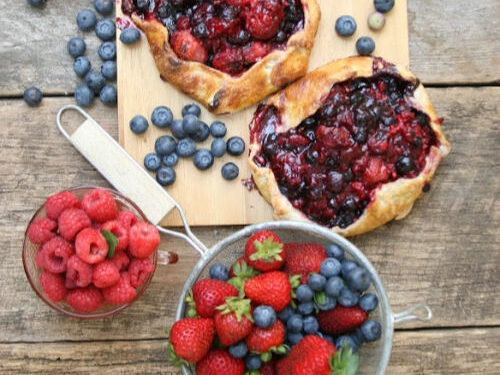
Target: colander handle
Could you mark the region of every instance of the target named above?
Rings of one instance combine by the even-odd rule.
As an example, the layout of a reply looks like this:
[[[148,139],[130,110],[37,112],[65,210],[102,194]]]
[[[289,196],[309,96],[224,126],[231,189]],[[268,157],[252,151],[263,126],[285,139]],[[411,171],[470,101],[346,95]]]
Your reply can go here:
[[[427,322],[431,320],[433,316],[432,311],[429,306],[423,303],[421,303],[412,307],[401,312],[397,313],[393,315],[394,324],[398,324],[410,321],[414,321]],[[425,312],[425,315],[421,314]]]

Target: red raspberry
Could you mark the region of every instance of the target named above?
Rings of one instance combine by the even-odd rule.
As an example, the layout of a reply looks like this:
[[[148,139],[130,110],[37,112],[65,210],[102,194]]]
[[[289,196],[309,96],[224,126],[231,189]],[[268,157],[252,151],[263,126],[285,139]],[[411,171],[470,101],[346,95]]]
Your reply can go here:
[[[57,224],[55,221],[45,217],[41,218],[38,218],[33,221],[29,227],[27,231],[27,236],[31,242],[40,245],[45,243],[51,239],[56,236],[55,232],[57,228]]]
[[[71,257],[74,252],[73,246],[68,242],[61,237],[57,236],[52,239],[43,245],[41,249],[40,261],[44,269],[50,272],[55,273],[61,273],[66,271],[68,259]]]
[[[103,296],[105,301],[109,303],[118,305],[128,303],[133,301],[136,297],[136,289],[131,286],[130,281],[130,276],[126,271],[120,275],[120,279],[118,283],[110,287],[102,289]]]
[[[102,262],[106,257],[108,253],[108,245],[104,237],[99,231],[92,228],[86,228],[80,231],[76,237],[75,242],[76,253],[80,259],[89,264],[94,264]]]
[[[117,216],[117,206],[112,194],[108,191],[101,189],[94,189],[86,193],[82,200],[82,208],[92,220],[101,223],[111,220],[115,219]]]
[[[109,287],[117,283],[120,278],[120,274],[118,269],[116,265],[110,260],[105,260],[105,261],[94,266],[94,268],[92,276],[92,280],[94,285],[99,288],[104,288]]]
[[[283,4],[280,0],[255,0],[251,2],[249,10],[245,15],[246,21],[246,28],[256,39],[267,40],[273,38],[278,31],[281,22],[285,16]]]
[[[83,229],[91,226],[91,222],[89,218],[85,212],[81,209],[67,209],[61,213],[58,219],[59,232],[62,237],[69,241],[73,240],[78,232],[79,232]]]
[[[89,285],[92,281],[93,267],[83,261],[77,256],[73,255],[68,261],[67,266],[66,278],[74,283],[68,282],[68,288],[73,284],[78,287],[85,287]]]
[[[144,283],[149,276],[154,270],[155,268],[150,258],[146,258],[144,259],[133,259],[128,269],[128,272],[130,276],[130,283],[133,287],[137,288],[144,284]]]
[[[66,289],[73,289],[77,288],[77,286],[75,282],[72,278],[66,277],[65,280],[65,285]]]
[[[130,258],[128,256],[125,252],[117,252],[111,259],[112,263],[113,262],[120,272],[126,270],[130,262]]]
[[[65,298],[67,290],[66,291],[64,279],[61,275],[55,274],[49,272],[45,272],[40,275],[40,284],[45,294],[48,299],[54,302],[60,302]]]
[[[80,208],[80,204],[78,199],[73,193],[68,191],[65,191],[48,197],[45,204],[46,216],[54,220],[57,220],[61,213],[65,210],[69,208]]]
[[[184,60],[193,61],[204,63],[208,60],[208,53],[202,42],[190,33],[190,31],[185,30],[183,31],[175,31],[172,35],[170,40],[172,48],[178,57]]]
[[[118,215],[117,219],[127,230],[128,231],[132,225],[134,225],[138,220],[136,216],[133,212],[129,211],[121,211]]]
[[[89,286],[85,288],[79,288],[69,291],[66,300],[69,305],[75,310],[79,312],[89,313],[94,311],[98,309],[101,305],[103,301],[103,297],[100,290],[94,286]]]
[[[43,270],[45,269],[44,256],[44,255],[40,248],[36,253],[35,258],[35,262],[39,268]]]
[[[131,255],[137,258],[147,258],[157,249],[160,242],[160,236],[158,231],[155,226],[144,222],[138,222],[130,228],[129,237],[129,251]]]
[[[105,230],[110,232],[116,236],[118,240],[118,242],[115,248],[116,251],[120,251],[125,250],[128,246],[128,228],[123,225],[120,221],[116,220],[112,220],[105,223],[100,227],[100,231]]]
[[[241,73],[245,69],[244,60],[241,48],[227,48],[216,53],[213,57],[212,64],[215,69],[225,72],[229,74],[234,75]]]
[[[274,48],[268,44],[264,42],[254,41],[248,45],[243,48],[243,55],[246,62],[250,64],[253,64],[260,60],[268,54]]]

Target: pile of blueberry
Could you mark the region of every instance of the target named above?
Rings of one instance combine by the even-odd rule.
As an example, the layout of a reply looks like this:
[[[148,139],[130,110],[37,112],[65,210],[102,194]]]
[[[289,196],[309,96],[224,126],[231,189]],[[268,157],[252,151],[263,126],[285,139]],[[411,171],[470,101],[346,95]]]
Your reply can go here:
[[[392,10],[395,4],[395,0],[374,0],[374,4],[376,11],[370,14],[368,18],[368,25],[371,30],[377,31],[382,29],[385,24],[385,18],[384,14]],[[335,29],[338,34],[343,37],[349,37],[353,35],[357,28],[356,20],[351,16],[345,15],[337,18],[335,25]],[[363,36],[356,41],[356,48],[359,55],[370,55],[375,49],[375,42],[371,37]]]
[[[156,173],[156,180],[163,186],[168,186],[174,183],[176,179],[176,174],[174,168],[178,162],[179,158],[193,158],[194,165],[200,170],[208,170],[214,163],[214,158],[223,156],[227,153],[233,156],[242,155],[245,149],[245,143],[241,137],[231,137],[226,142],[224,138],[227,132],[225,124],[220,121],[215,121],[209,126],[204,122],[200,120],[201,108],[196,104],[186,104],[182,110],[182,119],[175,119],[170,108],[163,106],[156,107],[151,116],[151,123],[160,129],[170,129],[172,135],[162,135],[155,141],[155,151],[146,155],[144,159],[144,168]],[[146,132],[149,126],[148,120],[144,116],[138,115],[131,119],[129,124],[132,132],[136,134],[142,134]],[[239,174],[239,169],[236,164],[229,162],[222,167],[221,173],[223,178],[227,180],[235,180]],[[209,149],[197,148],[196,144],[206,141],[210,135],[214,138]]]

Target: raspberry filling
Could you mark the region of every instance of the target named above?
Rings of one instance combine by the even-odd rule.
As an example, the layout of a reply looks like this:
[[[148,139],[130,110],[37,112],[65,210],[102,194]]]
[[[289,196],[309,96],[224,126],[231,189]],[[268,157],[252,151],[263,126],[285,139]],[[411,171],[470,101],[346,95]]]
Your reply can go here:
[[[423,170],[431,147],[438,144],[427,115],[413,106],[410,98],[416,87],[414,83],[406,81],[392,73],[380,72],[369,78],[359,78],[335,84],[317,112],[304,120],[296,127],[280,133],[281,118],[273,105],[260,105],[255,116],[251,135],[253,143],[257,141],[263,146],[253,160],[258,166],[271,168],[282,194],[286,196],[294,207],[302,212],[310,219],[325,226],[345,228],[355,222],[374,198],[376,189],[382,185],[402,177],[413,178]]]
[[[284,50],[290,36],[304,27],[304,15],[301,0],[123,0],[122,9],[125,14],[135,13],[147,20],[156,19],[165,25],[169,31],[171,46],[179,58],[190,61],[197,61],[224,72],[236,76],[247,70],[258,61],[274,50]]]

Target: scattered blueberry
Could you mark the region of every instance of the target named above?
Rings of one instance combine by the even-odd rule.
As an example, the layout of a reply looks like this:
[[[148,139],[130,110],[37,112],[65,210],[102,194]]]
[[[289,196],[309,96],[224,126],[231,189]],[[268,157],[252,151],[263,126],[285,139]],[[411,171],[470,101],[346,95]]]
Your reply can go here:
[[[98,12],[102,15],[109,15],[112,13],[114,0],[94,0],[94,6],[97,11]]]
[[[146,118],[140,115],[137,115],[131,119],[130,123],[129,123],[131,131],[136,134],[141,134],[145,132],[148,128],[149,124]]]
[[[116,78],[117,72],[117,65],[115,61],[106,61],[102,64],[101,69],[101,74],[108,80],[113,80]]]
[[[336,305],[337,304],[336,299],[331,297],[328,295],[324,294],[324,299],[322,298],[315,298],[315,303],[318,309],[322,311],[327,311],[333,309]]]
[[[356,268],[352,270],[346,275],[345,280],[346,282],[353,291],[362,292],[368,289],[371,283],[370,277],[366,269],[360,267],[356,267]]]
[[[245,149],[245,144],[242,138],[238,137],[231,137],[227,142],[227,151],[230,155],[237,156],[243,154],[243,153]]]
[[[93,29],[96,25],[97,19],[96,15],[92,10],[88,9],[82,9],[77,15],[77,24],[79,29],[83,31],[89,31]]]
[[[319,324],[316,318],[312,316],[311,316],[304,318],[303,327],[304,333],[309,334],[314,334],[318,332],[319,328]]]
[[[38,88],[34,87],[29,87],[24,91],[23,98],[24,100],[29,106],[34,107],[40,104],[41,100],[43,99],[43,95],[41,91]]]
[[[115,37],[116,33],[115,25],[114,21],[108,18],[103,18],[96,23],[95,30],[96,34],[101,40],[106,41],[111,40]]]
[[[309,276],[308,280],[308,284],[310,288],[314,291],[322,291],[324,288],[326,283],[326,279],[324,276],[317,273],[311,273]]]
[[[378,340],[381,336],[382,332],[382,328],[380,324],[376,321],[371,319],[368,319],[368,320],[364,322],[362,326],[360,328],[364,341],[368,342],[372,342]]]
[[[295,345],[299,343],[303,338],[304,337],[302,333],[288,332],[287,334],[287,338],[290,343],[290,344]]]
[[[332,257],[338,259],[336,260],[342,261],[344,258],[344,249],[343,249],[339,246],[333,243],[330,244],[325,247],[328,257]]]
[[[177,165],[178,163],[179,158],[177,154],[174,151],[172,154],[166,155],[162,157],[162,162],[165,166],[169,167],[173,167]]]
[[[84,107],[88,107],[91,105],[94,98],[94,92],[87,85],[81,84],[76,87],[74,96],[75,96],[76,103],[80,106]]]
[[[341,290],[344,285],[344,284],[343,280],[339,277],[332,277],[327,280],[327,282],[325,286],[325,293],[330,296],[335,298],[339,296]]]
[[[170,126],[173,120],[173,114],[169,107],[163,106],[159,106],[154,109],[152,113],[151,120],[154,125],[160,128],[164,128]]]
[[[185,117],[186,115],[191,114],[197,117],[198,119],[201,114],[201,108],[196,104],[192,103],[184,106],[182,110],[182,116]]]
[[[303,327],[303,320],[301,315],[298,314],[294,314],[288,319],[287,324],[287,328],[289,332],[295,333],[299,333],[302,331]]]
[[[351,307],[357,304],[359,300],[359,296],[351,291],[348,287],[345,286],[341,289],[339,297],[337,299],[340,305],[344,306],[345,307]]]
[[[370,37],[360,37],[356,42],[356,48],[359,55],[366,56],[370,55],[375,49],[375,44],[374,40]]]
[[[336,20],[335,27],[336,32],[341,36],[342,36],[346,37],[351,36],[355,33],[357,26],[356,22],[353,17],[346,15],[340,17]]]
[[[141,37],[141,35],[138,29],[131,27],[122,31],[120,35],[120,41],[123,43],[128,45],[133,44],[139,41]]]
[[[84,55],[84,54],[86,50],[86,45],[85,41],[81,38],[77,37],[74,37],[69,40],[67,44],[67,50],[70,55],[74,58]]]
[[[103,61],[114,60],[116,57],[116,46],[115,42],[109,41],[108,41],[101,44],[98,50],[98,54]]]
[[[150,153],[145,156],[144,161],[144,167],[150,171],[157,171],[161,166],[161,160],[159,156],[154,153]]]
[[[223,264],[219,263],[214,263],[210,268],[209,272],[210,278],[223,281],[227,281],[229,277],[229,271],[227,267]]]
[[[85,81],[88,87],[94,91],[96,93],[100,92],[101,89],[105,86],[106,82],[106,81],[103,75],[99,72],[92,70],[90,70],[85,76]]]
[[[183,120],[179,119],[175,120],[174,120],[170,126],[170,131],[171,129],[172,134],[175,137],[180,140],[186,138],[187,135],[186,134],[184,131],[183,124]]]
[[[191,133],[191,138],[196,142],[202,142],[209,138],[210,132],[208,125],[202,121],[199,121],[198,128],[196,132],[192,134]]]
[[[196,151],[196,145],[194,141],[189,138],[185,138],[180,140],[179,141],[177,145],[176,151],[179,156],[179,157],[186,158],[190,157],[194,155]]]
[[[341,270],[341,264],[337,259],[333,258],[327,258],[321,263],[320,268],[320,272],[324,277],[328,278],[339,275]]]
[[[162,167],[157,171],[156,175],[156,179],[159,184],[163,186],[168,186],[174,183],[176,179],[176,173],[174,169],[170,167]]]
[[[80,57],[77,57],[73,64],[73,68],[78,77],[83,77],[90,71],[91,65],[90,61],[87,57],[83,56],[78,56]]]
[[[245,365],[248,370],[258,370],[262,365],[262,360],[261,360],[259,355],[249,355],[249,356],[245,358]]]
[[[344,346],[344,342],[347,342],[347,345],[352,348],[353,353],[355,353],[358,351],[358,347],[355,342],[353,338],[349,335],[343,335],[338,337],[335,341],[335,345],[337,350],[339,350]]]
[[[212,141],[211,146],[211,150],[212,154],[216,157],[222,157],[226,152],[226,142],[221,138],[216,138]]]
[[[206,170],[210,168],[213,164],[214,162],[214,158],[210,151],[207,149],[200,149],[195,152],[194,157],[194,164],[198,169],[202,170]]]
[[[348,273],[352,270],[357,267],[357,264],[355,262],[346,259],[341,262],[341,274],[344,279],[345,279]]]
[[[261,306],[256,307],[253,313],[253,318],[255,323],[258,327],[265,328],[271,327],[275,322],[277,317],[276,313],[272,307],[264,305],[259,305]]]
[[[113,85],[105,85],[100,92],[99,96],[102,103],[108,106],[115,106],[117,102],[117,90],[115,86]]]
[[[199,129],[201,125],[201,123],[196,116],[191,114],[187,114],[183,119],[183,128],[185,133],[189,135],[192,135],[196,133]]]
[[[45,0],[27,0],[28,4],[30,4],[32,6],[36,7],[40,7],[44,5],[45,4]]]
[[[299,302],[308,302],[312,301],[314,296],[314,292],[308,285],[304,284],[302,284],[295,290],[296,298]]]
[[[176,151],[177,144],[174,138],[168,135],[166,135],[158,138],[155,143],[155,149],[156,153],[160,156],[168,155]]]
[[[312,302],[305,302],[298,304],[297,309],[297,310],[301,315],[306,316],[311,314],[314,310],[314,303]]]
[[[294,313],[293,308],[292,310],[291,306],[288,306],[279,313],[278,314],[278,318],[284,323],[286,323],[288,320]]]
[[[229,353],[233,358],[240,359],[244,358],[248,353],[248,349],[247,346],[244,341],[242,341],[238,343],[229,347]]]
[[[375,30],[375,31],[380,30],[384,27],[385,23],[385,17],[383,13],[377,12],[372,12],[368,17],[368,24],[370,29]]]
[[[210,126],[210,131],[213,137],[220,138],[225,136],[227,132],[227,130],[226,126],[223,122],[219,121],[214,121]]]
[[[394,7],[395,3],[395,0],[374,0],[374,3],[376,10],[382,13],[386,13],[390,11]]]
[[[235,179],[238,177],[239,173],[239,169],[237,165],[231,162],[225,163],[221,170],[222,177],[226,180],[230,181]]]

